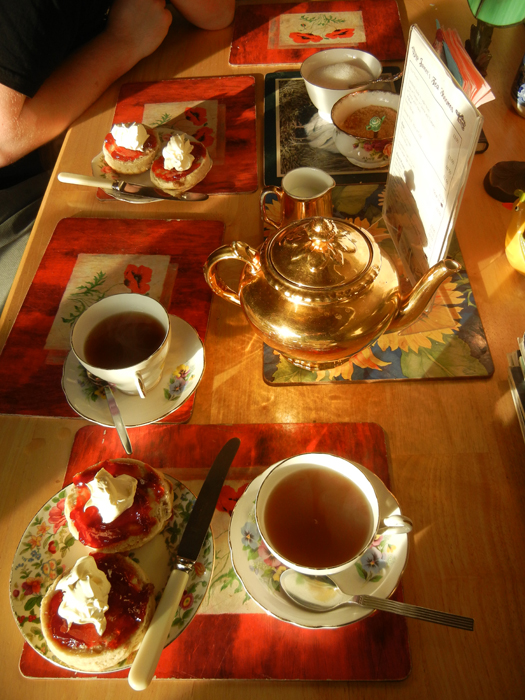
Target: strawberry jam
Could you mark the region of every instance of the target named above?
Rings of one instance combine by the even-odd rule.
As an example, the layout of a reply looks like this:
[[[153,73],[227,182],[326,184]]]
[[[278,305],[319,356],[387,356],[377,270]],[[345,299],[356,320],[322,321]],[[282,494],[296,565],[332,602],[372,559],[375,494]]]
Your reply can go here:
[[[108,598],[108,609],[105,614],[106,628],[102,636],[98,634],[93,623],[82,624],[73,623],[68,627],[68,622],[57,613],[63,596],[63,590],[54,591],[50,602],[47,622],[49,630],[57,644],[72,651],[90,651],[98,653],[108,649],[115,649],[126,643],[142,623],[145,617],[149,599],[153,590],[153,583],[145,584],[137,578],[135,569],[125,556],[118,554],[107,554],[95,553],[91,555],[95,558],[98,568],[106,574],[111,586]]]
[[[151,169],[156,177],[167,182],[177,182],[184,178],[189,174],[197,169],[202,163],[207,153],[206,149],[202,143],[195,141],[191,141],[192,147],[191,155],[193,155],[194,159],[190,167],[183,171],[178,171],[175,169],[166,169],[164,166],[164,158],[161,154],[152,164]]]
[[[112,133],[110,132],[106,135],[104,143],[107,150],[112,158],[121,162],[132,161],[147,154],[157,148],[157,138],[154,131],[146,126],[145,128],[149,135],[143,146],[143,150],[141,151],[118,146]]]
[[[158,522],[151,514],[152,504],[161,500],[165,493],[165,489],[157,473],[146,464],[136,464],[132,462],[107,460],[83,471],[73,477],[73,482],[76,487],[76,500],[70,516],[79,533],[79,540],[86,546],[96,549],[118,544],[131,537],[147,535]],[[102,467],[114,477],[127,473],[138,481],[133,503],[112,522],[104,524],[97,506],[90,506],[84,509],[91,496],[88,485]]]

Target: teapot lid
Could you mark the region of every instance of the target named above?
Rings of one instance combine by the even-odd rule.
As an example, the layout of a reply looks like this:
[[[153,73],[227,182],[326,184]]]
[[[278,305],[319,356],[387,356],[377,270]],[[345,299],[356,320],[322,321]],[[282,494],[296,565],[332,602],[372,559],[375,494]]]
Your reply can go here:
[[[280,231],[268,242],[267,253],[268,262],[275,272],[289,283],[302,287],[307,287],[327,293],[340,291],[342,287],[352,286],[357,283],[362,287],[370,283],[377,275],[379,268],[374,262],[374,252],[377,247],[371,236],[362,229],[346,221],[321,217],[313,217],[291,223]]]

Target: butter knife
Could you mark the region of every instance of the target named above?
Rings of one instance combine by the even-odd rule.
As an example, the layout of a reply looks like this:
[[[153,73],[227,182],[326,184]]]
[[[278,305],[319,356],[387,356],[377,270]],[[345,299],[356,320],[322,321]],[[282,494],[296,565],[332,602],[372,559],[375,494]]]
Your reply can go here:
[[[102,177],[91,176],[62,172],[57,175],[59,181],[65,183],[100,188],[111,192],[127,194],[149,200],[154,199],[163,199],[179,201],[202,201],[208,199],[209,194],[189,191],[171,195],[160,189],[150,186],[146,186],[122,180],[112,181]]]
[[[235,437],[230,439],[222,448],[209,471],[194,505],[178,547],[176,561],[154,615],[131,667],[128,678],[129,685],[135,690],[143,690],[148,687],[154,674],[176,611],[182,596],[191,571],[195,564],[208,530],[227,473],[240,445],[240,439]]]

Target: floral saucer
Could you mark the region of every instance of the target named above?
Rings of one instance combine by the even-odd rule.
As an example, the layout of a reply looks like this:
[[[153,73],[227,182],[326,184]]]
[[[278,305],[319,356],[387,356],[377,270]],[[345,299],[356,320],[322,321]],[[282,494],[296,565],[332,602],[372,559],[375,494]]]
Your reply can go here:
[[[234,570],[247,592],[266,612],[283,621],[305,628],[336,628],[351,624],[367,617],[375,611],[354,605],[348,605],[328,612],[313,612],[302,608],[293,603],[281,589],[279,582],[280,575],[286,568],[265,548],[255,522],[255,498],[260,484],[267,472],[254,479],[235,506],[230,523],[229,542]],[[387,598],[395,591],[408,560],[408,539],[406,534],[379,537],[356,564],[346,571],[338,575],[338,582],[344,583],[344,589],[355,594],[366,594]],[[381,519],[401,512],[397,501],[378,477],[360,465],[374,487],[379,501]]]
[[[112,190],[111,186],[114,181],[125,180],[129,182],[150,187],[154,186],[151,180],[149,170],[143,173],[137,174],[122,175],[113,170],[106,162],[103,151],[98,154],[91,160],[92,172],[94,176],[106,178],[108,181],[108,189],[102,188],[106,194],[118,200],[140,204],[164,201],[156,198],[150,198]],[[162,147],[166,144],[174,130],[164,127],[157,127],[156,129],[161,139],[161,143]]]
[[[188,323],[176,316],[170,315],[172,334],[169,352],[160,382],[142,399],[137,396],[128,395],[114,389],[114,394],[126,427],[137,427],[158,421],[178,409],[195,391],[203,375],[205,362],[203,345],[197,333]],[[85,370],[70,351],[64,364],[62,380],[62,387],[69,404],[77,414],[86,419],[106,427],[115,427],[103,391],[89,380]]]
[[[64,501],[72,485],[68,485],[48,501],[34,517],[20,540],[12,565],[10,583],[10,601],[15,620],[25,640],[37,653],[58,666],[71,668],[50,653],[42,633],[40,611],[42,599],[52,582],[79,559],[91,551],[70,535],[64,514]],[[171,570],[181,536],[192,509],[195,497],[183,484],[168,476],[174,485],[174,503],[173,514],[162,533],[141,548],[129,553],[130,557],[141,566],[154,586],[157,603],[161,596]],[[181,634],[194,617],[203,600],[211,580],[214,558],[214,544],[210,528],[197,560],[172,623],[165,647]],[[130,667],[134,657],[133,653],[128,658],[104,673],[108,673]]]

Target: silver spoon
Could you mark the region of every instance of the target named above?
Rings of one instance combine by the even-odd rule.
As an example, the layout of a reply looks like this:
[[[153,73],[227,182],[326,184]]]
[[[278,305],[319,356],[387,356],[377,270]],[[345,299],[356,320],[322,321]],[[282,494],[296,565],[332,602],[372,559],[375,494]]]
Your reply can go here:
[[[86,370],[87,376],[94,384],[103,388],[104,389],[110,412],[116,429],[124,449],[127,454],[132,454],[132,448],[127,431],[115,398],[109,383]]]
[[[327,612],[343,605],[356,604],[365,607],[393,613],[412,618],[472,631],[474,624],[474,619],[390,600],[367,595],[352,595],[343,592],[332,579],[326,576],[306,576],[289,568],[280,575],[280,583],[283,590],[290,599],[300,606],[315,612]]]
[[[395,75],[383,74],[373,80],[356,87],[352,86],[352,92],[370,88],[369,86],[379,83],[392,83],[402,77],[403,72],[402,70]]]

